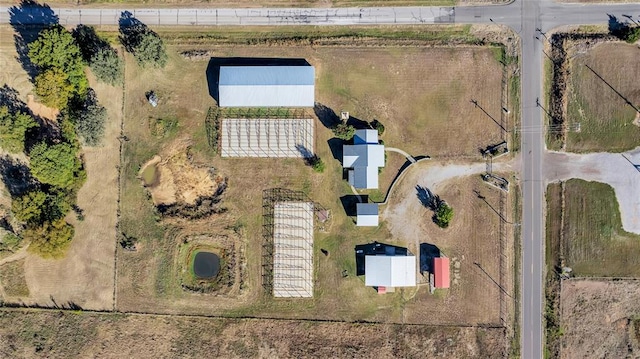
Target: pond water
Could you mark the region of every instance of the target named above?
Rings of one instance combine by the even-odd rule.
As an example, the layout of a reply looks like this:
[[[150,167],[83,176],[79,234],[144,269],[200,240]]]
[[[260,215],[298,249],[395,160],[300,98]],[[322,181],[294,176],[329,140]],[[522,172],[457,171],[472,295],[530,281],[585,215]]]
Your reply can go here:
[[[202,278],[210,278],[215,277],[218,273],[220,269],[220,259],[217,254],[209,252],[198,252],[195,256],[193,264],[193,269],[196,276]]]
[[[154,164],[148,164],[141,173],[141,177],[144,183],[144,187],[149,187],[155,185],[158,179],[158,174],[157,166]]]

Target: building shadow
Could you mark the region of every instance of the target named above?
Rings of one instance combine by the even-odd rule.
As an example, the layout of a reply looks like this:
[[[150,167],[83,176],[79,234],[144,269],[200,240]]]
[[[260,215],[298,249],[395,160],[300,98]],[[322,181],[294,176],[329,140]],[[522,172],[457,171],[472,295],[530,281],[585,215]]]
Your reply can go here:
[[[23,0],[17,5],[9,8],[9,22],[15,31],[14,38],[17,54],[17,59],[33,81],[37,73],[38,68],[30,60],[28,56],[29,48],[29,44],[36,40],[41,30],[51,27],[59,23],[59,19],[49,5],[38,3],[32,0]]]
[[[431,273],[433,272],[433,259],[439,257],[440,257],[441,253],[438,247],[432,244],[426,243],[420,243],[419,247],[420,251],[420,273],[423,274],[428,272]]]
[[[335,137],[330,139],[327,142],[329,147],[332,154],[332,157],[342,163],[343,157],[343,147],[345,143],[342,139],[336,138]]]
[[[355,246],[356,270],[356,276],[365,275],[365,256],[369,255],[373,255],[406,256],[412,253],[406,248],[387,244],[377,242],[373,242],[373,243],[357,245]]]
[[[218,87],[219,83],[220,67],[225,66],[311,66],[306,59],[296,58],[257,58],[235,57],[222,58],[212,57],[209,61],[206,71],[206,75],[210,96],[219,104],[219,91]]]
[[[314,112],[317,117],[322,124],[328,129],[332,129],[343,121],[340,118],[335,112],[335,111],[330,108],[322,103],[316,102],[314,105]]]
[[[341,197],[340,196],[340,200],[346,215],[352,217],[357,216],[357,204],[361,202],[358,197],[360,197],[363,203],[368,203],[368,195],[362,195],[358,196],[356,195],[346,195]]]
[[[348,120],[347,120],[346,124],[349,125],[353,126],[356,130],[361,129],[372,129],[372,128],[369,122],[360,119],[356,117],[354,117],[350,115]]]

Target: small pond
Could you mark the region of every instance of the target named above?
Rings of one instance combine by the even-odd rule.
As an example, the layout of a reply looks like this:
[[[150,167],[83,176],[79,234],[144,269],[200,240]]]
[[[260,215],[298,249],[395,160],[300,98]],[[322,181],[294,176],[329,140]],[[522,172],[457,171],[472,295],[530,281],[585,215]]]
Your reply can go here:
[[[219,256],[214,253],[208,252],[198,252],[195,256],[193,263],[193,270],[195,275],[200,278],[211,278],[215,277],[218,273],[220,269],[220,260]]]

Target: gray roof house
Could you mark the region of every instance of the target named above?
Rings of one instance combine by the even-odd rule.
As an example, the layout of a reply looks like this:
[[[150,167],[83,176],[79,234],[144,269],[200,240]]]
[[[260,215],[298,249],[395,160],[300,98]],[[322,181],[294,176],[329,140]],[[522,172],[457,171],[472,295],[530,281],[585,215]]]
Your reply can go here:
[[[313,66],[221,66],[218,84],[218,106],[224,107],[313,107],[315,100],[315,71]]]
[[[356,188],[361,189],[378,189],[378,168],[385,166],[384,151],[384,145],[378,144],[378,135],[377,130],[356,130],[353,145],[343,145],[343,168],[351,168],[348,172],[348,179],[350,184]]]

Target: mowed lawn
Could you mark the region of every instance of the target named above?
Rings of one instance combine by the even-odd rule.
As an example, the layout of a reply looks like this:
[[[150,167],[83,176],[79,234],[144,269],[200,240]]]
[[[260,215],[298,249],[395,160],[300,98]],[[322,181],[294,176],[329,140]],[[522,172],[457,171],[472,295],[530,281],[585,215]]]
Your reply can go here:
[[[617,42],[599,44],[585,54],[578,56],[571,60],[569,91],[567,107],[567,121],[570,129],[567,140],[567,151],[578,152],[591,152],[604,151],[621,152],[632,149],[640,145],[640,123],[634,121],[639,114],[627,101],[637,108],[640,107],[640,83],[636,77],[640,70],[640,49],[636,46]],[[581,131],[575,131],[578,125]]]
[[[618,203],[613,188],[606,184],[573,179],[565,182],[565,202],[563,234],[561,246],[554,246],[565,257],[565,265],[573,269],[573,274],[577,276],[630,277],[640,277],[640,236],[623,230]],[[560,201],[549,201],[550,205],[548,209],[550,218],[560,218]],[[551,184],[548,189],[547,195],[560,196],[559,184]],[[554,228],[560,228],[558,221],[553,221]]]
[[[129,139],[124,145],[120,228],[123,233],[140,241],[137,252],[118,251],[117,309],[125,311],[206,314],[344,320],[402,321],[403,303],[420,301],[413,290],[380,296],[371,288],[364,287],[363,278],[355,276],[355,245],[377,241],[399,245],[407,245],[403,239],[393,238],[384,225],[371,229],[356,228],[351,218],[346,215],[340,197],[351,193],[342,176],[342,167],[327,143],[334,134],[316,120],[315,151],[326,163],[324,174],[316,173],[300,159],[233,159],[216,157],[207,144],[204,122],[208,107],[216,104],[210,96],[206,73],[209,59],[187,60],[178,53],[195,48],[207,50],[215,57],[275,57],[304,58],[316,68],[316,100],[337,112],[344,110],[363,120],[379,119],[387,127],[383,138],[387,146],[399,147],[415,155],[428,154],[433,156],[479,158],[477,148],[498,141],[500,137],[499,127],[468,100],[473,97],[494,117],[499,116],[502,72],[492,50],[484,47],[430,48],[389,46],[377,48],[295,45],[243,46],[169,46],[169,63],[165,69],[140,68],[129,54],[127,58],[124,135]],[[262,190],[277,187],[300,190],[331,211],[332,219],[325,233],[316,233],[314,254],[315,298],[299,300],[275,300],[261,287]],[[211,166],[228,178],[229,186],[222,202],[229,212],[204,223],[183,221],[169,223],[158,216],[138,177],[140,166],[155,155],[165,151],[183,138],[192,140],[191,155],[196,163]],[[221,233],[230,228],[241,228],[246,266],[242,296],[229,298],[192,294],[184,291],[179,285],[175,258],[180,239],[186,233]],[[152,136],[148,122],[158,118],[177,118],[177,128],[163,137]],[[381,191],[386,191],[386,187],[404,161],[398,154],[392,153],[381,177]],[[144,93],[153,89],[159,96],[159,107],[153,108],[145,101]],[[324,256],[320,249],[326,249],[330,255]],[[308,109],[310,117],[314,119],[313,109]]]

